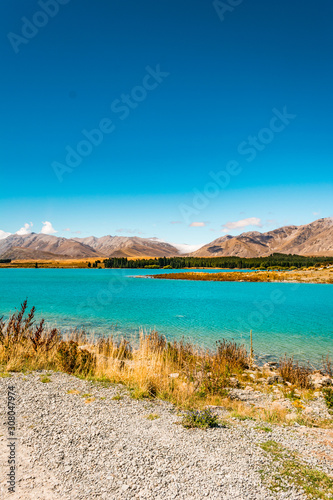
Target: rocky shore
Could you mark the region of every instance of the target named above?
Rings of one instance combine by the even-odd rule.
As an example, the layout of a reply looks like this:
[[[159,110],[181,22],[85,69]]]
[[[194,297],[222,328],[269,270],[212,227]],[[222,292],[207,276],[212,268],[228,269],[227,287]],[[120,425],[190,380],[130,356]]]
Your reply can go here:
[[[157,400],[136,400],[131,398],[124,386],[89,382],[60,372],[33,372],[28,374],[14,373],[8,378],[0,378],[1,416],[0,459],[1,481],[1,498],[41,500],[62,499],[203,499],[298,499],[313,498],[305,472],[309,469],[329,481],[333,471],[333,428],[311,428],[295,423],[287,426],[236,417],[225,407],[211,408],[220,416],[220,426],[206,430],[197,429],[187,430],[181,424],[181,413],[171,404]],[[283,397],[282,384],[272,376],[265,381],[274,388],[265,392],[256,389],[254,378],[259,379],[256,370],[248,370],[246,376],[250,382],[244,388],[232,387],[230,399],[242,401],[246,405],[267,408],[273,405],[287,406],[293,411],[298,411],[291,400]],[[9,494],[6,486],[8,429],[5,424],[8,392],[9,386],[14,388],[17,399],[17,468],[15,493]],[[306,405],[307,411],[320,417],[330,419],[322,394],[319,390]],[[291,455],[300,467],[296,475],[282,473],[283,460],[290,460]],[[333,489],[326,488],[324,498],[333,498]],[[297,479],[304,473],[304,484]]]

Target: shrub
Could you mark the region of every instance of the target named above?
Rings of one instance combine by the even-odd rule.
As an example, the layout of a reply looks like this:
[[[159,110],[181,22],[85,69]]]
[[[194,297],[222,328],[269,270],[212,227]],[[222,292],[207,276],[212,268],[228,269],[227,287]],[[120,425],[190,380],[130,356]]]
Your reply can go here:
[[[216,427],[218,426],[218,416],[214,414],[208,409],[202,411],[190,410],[185,414],[181,423],[186,428],[199,428],[204,429]]]
[[[233,341],[229,341],[224,339],[216,343],[217,347],[217,358],[220,364],[223,362],[228,365],[232,368],[237,369],[237,368],[242,370],[248,368],[249,364],[249,357],[244,345],[240,345]]]
[[[331,388],[325,388],[323,391],[326,404],[329,410],[333,410],[333,389]]]
[[[309,376],[311,374],[311,370],[309,367],[299,366],[298,362],[294,363],[293,357],[289,358],[285,357],[280,359],[279,366],[278,370],[282,378],[286,381],[305,389],[309,389],[313,387],[312,386]]]
[[[12,315],[6,324],[2,316],[0,319],[0,343],[5,347],[10,347],[17,344],[22,343],[28,339],[29,331],[33,324],[34,320],[35,308],[33,307],[25,319],[24,316],[26,312],[27,306],[27,299],[21,305],[21,309]]]
[[[29,340],[31,341],[34,351],[36,352],[40,350],[49,351],[59,342],[61,337],[59,331],[55,328],[48,332],[44,332],[44,319],[42,319],[39,325],[34,328],[31,332],[29,336]]]
[[[94,370],[96,362],[96,358],[88,351],[83,349],[79,349],[77,343],[73,341],[66,342],[62,341],[59,346],[57,352],[57,356],[61,369],[67,373],[75,373],[79,374],[86,375]]]

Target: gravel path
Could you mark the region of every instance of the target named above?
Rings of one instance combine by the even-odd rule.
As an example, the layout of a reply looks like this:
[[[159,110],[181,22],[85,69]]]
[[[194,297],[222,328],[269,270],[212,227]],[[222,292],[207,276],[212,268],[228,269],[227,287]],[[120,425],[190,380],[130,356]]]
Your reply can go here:
[[[187,430],[177,423],[181,420],[172,405],[162,402],[137,401],[128,397],[125,389],[120,386],[105,387],[61,373],[51,373],[49,384],[40,382],[42,373],[35,372],[28,375],[18,374],[0,380],[1,421],[0,440],[0,497],[6,499],[111,499],[266,499],[276,498],[300,499],[307,498],[291,486],[287,492],[279,491],[272,493],[264,484],[259,471],[271,471],[272,461],[259,446],[260,442],[272,439],[292,450],[297,450],[308,463],[332,474],[333,432],[301,427],[270,426],[273,432],[259,430],[257,422],[232,420],[229,426],[206,430]],[[18,463],[16,493],[8,494],[7,487],[8,431],[5,424],[8,386],[14,386],[17,397],[17,459]],[[148,414],[157,414],[159,418],[152,420],[147,419]],[[122,399],[111,399],[119,393],[123,394]],[[79,392],[68,394],[69,389]]]

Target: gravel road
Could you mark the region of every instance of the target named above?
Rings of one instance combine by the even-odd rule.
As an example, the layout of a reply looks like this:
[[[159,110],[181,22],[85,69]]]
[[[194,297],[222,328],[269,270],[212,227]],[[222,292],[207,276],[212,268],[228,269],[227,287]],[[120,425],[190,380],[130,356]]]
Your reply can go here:
[[[292,450],[299,452],[305,462],[332,475],[333,445],[333,431],[301,427],[270,425],[272,432],[263,432],[254,421],[231,420],[227,427],[204,430],[187,430],[178,424],[181,418],[169,403],[132,400],[122,386],[104,387],[100,384],[86,381],[61,373],[51,373],[49,384],[40,381],[46,372],[26,374],[14,374],[9,378],[0,378],[1,423],[0,438],[0,496],[4,499],[46,500],[61,499],[205,499],[304,499],[305,495],[290,485],[286,491],[271,492],[264,477],[268,477],[274,467],[272,460],[259,446],[261,441],[273,440]],[[15,493],[10,494],[7,487],[8,459],[7,399],[9,386],[13,386],[16,394],[17,440],[16,452],[17,466]],[[149,414],[159,415],[154,421],[147,418]],[[111,399],[121,393],[122,399]]]

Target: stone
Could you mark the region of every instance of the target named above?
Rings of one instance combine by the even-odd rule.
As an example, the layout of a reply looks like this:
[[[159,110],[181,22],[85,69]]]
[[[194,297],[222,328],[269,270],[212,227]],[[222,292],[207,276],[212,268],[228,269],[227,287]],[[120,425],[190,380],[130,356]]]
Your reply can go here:
[[[276,375],[272,375],[267,378],[267,383],[268,385],[272,385],[277,382],[278,382],[278,378],[280,378]]]
[[[325,387],[333,385],[333,382],[331,377],[324,375],[323,376],[320,372],[316,372],[310,375],[310,381],[312,384],[316,389],[318,388]]]
[[[238,388],[240,385],[240,384],[237,378],[235,377],[231,377],[229,380],[229,385],[232,387]]]

